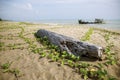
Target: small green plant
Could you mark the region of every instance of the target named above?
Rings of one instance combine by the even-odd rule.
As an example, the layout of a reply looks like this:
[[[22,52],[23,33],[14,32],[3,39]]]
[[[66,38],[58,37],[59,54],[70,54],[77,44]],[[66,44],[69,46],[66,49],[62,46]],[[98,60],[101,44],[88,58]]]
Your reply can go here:
[[[19,34],[20,39],[21,38],[25,38],[23,37],[24,29],[23,27],[20,27],[21,31]]]
[[[29,44],[29,48],[36,49],[37,50],[36,46],[37,48],[37,45],[35,44]]]
[[[5,50],[5,46],[4,48],[5,44],[4,42],[0,42],[0,51],[4,51]]]
[[[21,47],[19,46],[23,44],[17,43],[19,44],[9,44],[5,46],[7,47],[11,50],[18,49],[23,49],[25,47]]]
[[[116,78],[111,75],[110,74],[108,80],[119,80]]]
[[[46,54],[47,53],[43,52],[41,53],[40,54],[41,59],[42,58],[46,56]]]
[[[107,78],[108,73],[107,72],[106,70],[101,68],[102,69],[97,70],[97,72],[96,72],[99,79],[102,80],[106,80]]]
[[[65,59],[61,60],[61,65],[62,67],[65,63]]]
[[[113,43],[108,43],[108,45],[106,47],[105,52],[106,54],[110,54],[111,52],[111,48],[114,46]]]
[[[108,33],[109,34],[105,34],[104,37],[106,42],[108,42],[110,38],[110,34]]]
[[[73,68],[75,66],[73,61],[71,60],[67,60],[68,66],[69,66]]]
[[[4,46],[4,42],[0,42],[0,48]]]
[[[62,59],[63,58],[67,58],[69,54],[65,51],[64,50],[61,54]]]
[[[85,68],[89,67],[90,65],[90,64],[83,62],[81,62],[80,65],[80,67]]]
[[[26,43],[31,44],[33,44],[33,41],[29,38],[25,38],[24,36],[24,41],[25,39]]]
[[[4,71],[2,72],[9,72],[10,70],[9,69],[12,63],[13,62],[9,62],[2,64],[1,67]]]
[[[6,62],[8,63],[4,63],[1,67],[2,68],[4,73],[10,73],[14,74],[17,79],[18,80],[18,76],[20,72],[19,70],[15,68],[11,69],[10,68],[10,67],[12,63],[13,62]]]
[[[63,51],[60,56],[62,57],[60,58],[63,58],[74,61],[74,62],[79,61],[80,61],[80,56],[76,56],[72,54],[70,54],[65,51]]]
[[[35,53],[41,53],[42,51],[42,49],[40,48],[31,48],[31,51]]]
[[[88,78],[88,70],[85,68],[80,68],[80,72],[82,75],[84,79],[85,80],[89,79]]]
[[[9,71],[9,72],[14,74],[17,79],[18,77],[18,76],[20,73],[21,72],[17,69],[15,68]]]
[[[87,33],[80,39],[83,41],[85,41],[90,40],[90,36],[91,36],[93,32],[93,28],[91,28],[87,31],[89,32],[85,32]]]
[[[3,70],[4,69],[8,69],[12,63],[13,62],[9,62],[5,63],[1,66]]]
[[[3,35],[0,35],[0,39],[4,38],[3,37]]]
[[[92,68],[88,71],[88,77],[93,78],[93,79],[97,78],[97,73],[96,69]]]
[[[17,45],[15,44],[8,44],[7,48],[8,47],[10,47],[10,49],[17,49]]]
[[[1,51],[5,50],[4,46],[5,46],[4,42],[0,42],[0,51]]]
[[[49,59],[50,58],[54,61],[58,61],[59,59],[59,55],[55,55],[54,53],[50,53],[49,55]]]
[[[110,55],[108,56],[107,57],[107,61],[103,64],[108,65],[112,65],[117,64],[117,60],[114,56]]]
[[[70,60],[77,62],[75,61],[80,61],[80,56],[76,56],[72,54],[69,54],[68,56]]]

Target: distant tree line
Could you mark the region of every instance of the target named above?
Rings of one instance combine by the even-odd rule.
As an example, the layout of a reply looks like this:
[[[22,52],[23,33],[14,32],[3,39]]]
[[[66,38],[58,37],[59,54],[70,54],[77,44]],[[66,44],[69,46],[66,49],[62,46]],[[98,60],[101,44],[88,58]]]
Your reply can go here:
[[[1,21],[2,21],[1,17],[0,20]]]

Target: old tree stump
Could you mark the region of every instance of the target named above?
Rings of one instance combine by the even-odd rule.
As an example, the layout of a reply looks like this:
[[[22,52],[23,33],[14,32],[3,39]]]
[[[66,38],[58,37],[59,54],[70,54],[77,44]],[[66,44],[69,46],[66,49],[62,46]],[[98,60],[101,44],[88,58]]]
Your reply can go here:
[[[37,31],[36,36],[42,38],[47,37],[47,38],[50,43],[59,47],[61,52],[63,51],[67,51],[67,53],[76,55],[77,56],[85,55],[89,57],[94,57],[100,59],[102,58],[103,48],[99,46],[94,45],[89,43],[83,42],[76,39],[74,39],[70,37],[69,37],[59,34],[52,32],[42,29],[41,29]]]

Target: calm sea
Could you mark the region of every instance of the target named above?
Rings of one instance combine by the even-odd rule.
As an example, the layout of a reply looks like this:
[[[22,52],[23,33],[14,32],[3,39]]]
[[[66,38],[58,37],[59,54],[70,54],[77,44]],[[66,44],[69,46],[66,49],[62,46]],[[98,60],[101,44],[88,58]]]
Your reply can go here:
[[[65,25],[63,24],[68,25],[66,24],[70,25],[68,24],[73,25],[82,25],[78,23],[78,20],[72,19],[63,19],[65,20],[61,19],[57,20],[58,19],[54,20],[56,19],[52,20],[54,19],[48,19],[44,20],[40,20],[35,22],[39,23],[52,24],[50,25],[54,24],[53,25],[57,24],[61,24]],[[96,27],[100,28],[109,29],[120,30],[120,20],[104,20],[105,22],[105,24],[85,24],[91,26],[92,27]],[[88,21],[92,21],[90,20],[85,20]],[[94,21],[94,20],[93,19],[93,21]]]

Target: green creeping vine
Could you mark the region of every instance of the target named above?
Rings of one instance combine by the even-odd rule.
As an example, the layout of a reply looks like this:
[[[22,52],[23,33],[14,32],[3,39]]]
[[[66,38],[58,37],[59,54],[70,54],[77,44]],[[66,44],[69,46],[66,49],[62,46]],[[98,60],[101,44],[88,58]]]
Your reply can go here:
[[[4,46],[4,42],[0,42],[0,47],[3,47]]]
[[[5,43],[4,42],[0,42],[0,51],[6,50],[5,49],[5,47],[4,49]]]
[[[34,53],[36,54],[36,53],[40,54],[40,58],[47,56],[46,55],[46,54],[43,50],[42,48],[38,48],[36,44],[34,44],[34,40],[33,42],[30,38],[28,38],[23,35],[24,31],[24,28],[23,27],[19,27],[21,28],[21,32],[19,33],[19,37],[23,39],[28,45],[29,43],[28,47],[28,51],[29,50]],[[45,41],[44,44],[47,44]],[[39,40],[39,39],[38,38],[38,40]]]
[[[90,79],[95,80],[117,80],[117,79],[108,74],[106,70],[101,66],[103,66],[100,62],[98,65],[94,65],[86,63],[87,62],[82,62],[80,61],[80,57],[78,57],[72,54],[68,54],[66,51],[60,52],[60,51],[59,47],[54,45],[49,42],[46,36],[43,38],[38,38],[35,33],[35,37],[36,36],[38,41],[40,41],[40,43],[41,43],[49,49],[50,49],[50,50],[49,54],[47,54],[45,53],[48,59],[50,59],[50,61],[54,62],[58,61],[56,62],[60,63],[61,66],[66,65],[67,65],[75,70],[76,72],[81,74],[84,80]]]
[[[104,37],[106,42],[108,42],[110,38],[110,32],[109,34],[105,34]]]
[[[0,39],[4,38],[3,37],[3,35],[0,35]]]
[[[106,62],[104,64],[108,66],[108,65],[112,65],[117,64],[117,58],[115,57],[115,53],[111,51],[112,47],[114,47],[114,44],[108,40],[110,40],[110,33],[108,33],[103,36],[104,37],[106,42],[107,42],[107,45],[105,50],[106,58]]]
[[[21,50],[25,48],[23,47],[21,47],[19,46],[23,44],[19,43],[17,44],[9,44],[5,46],[7,47],[11,50],[17,49],[21,49]]]
[[[1,69],[3,69],[3,73],[10,73],[14,74],[17,79],[18,80],[18,78],[20,75],[20,71],[17,69],[16,68],[10,69],[10,67],[12,63],[13,62],[8,62],[6,63],[5,63],[1,65]]]
[[[108,65],[112,65],[117,64],[117,58],[115,57],[115,53],[111,51],[111,48],[114,46],[113,43],[108,43],[108,45],[106,47],[105,52],[107,56],[106,57],[107,60],[104,64],[108,66]]]
[[[86,32],[86,33],[82,38],[81,40],[83,41],[87,41],[90,40],[90,37],[93,33],[93,28],[91,28],[87,31],[89,32]]]
[[[8,71],[9,68],[12,63],[13,62],[8,62],[6,63],[5,63],[2,65],[1,66],[2,69],[4,69],[4,72]]]

